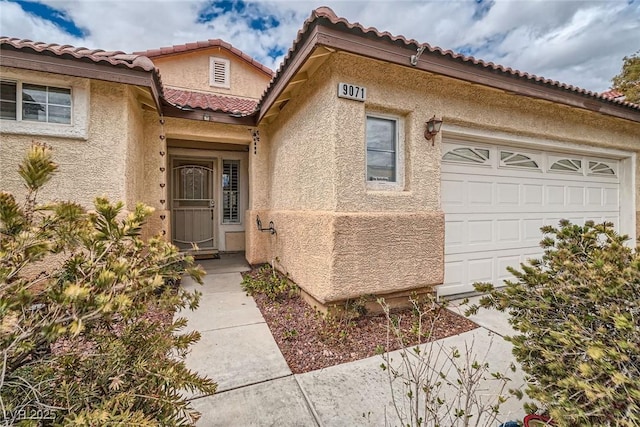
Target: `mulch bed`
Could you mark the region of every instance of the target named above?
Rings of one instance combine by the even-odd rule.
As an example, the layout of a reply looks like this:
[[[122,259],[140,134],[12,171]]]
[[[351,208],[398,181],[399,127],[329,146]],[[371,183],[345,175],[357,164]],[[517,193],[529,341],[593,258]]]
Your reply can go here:
[[[372,356],[384,351],[398,350],[401,346],[392,336],[390,340],[387,331],[387,319],[384,314],[374,315],[363,315],[351,320],[348,314],[338,314],[328,320],[298,296],[281,298],[274,301],[262,294],[255,294],[254,298],[292,372],[296,374],[303,373]],[[438,312],[433,334],[430,338],[423,337],[422,342],[427,342],[433,339],[439,339],[459,334],[477,328],[476,324],[464,317],[441,308]],[[404,333],[408,333],[417,318],[410,308],[402,311],[394,311],[393,315],[398,316]],[[423,318],[423,324],[430,325],[432,321],[428,318]],[[418,344],[415,339],[410,345]],[[249,274],[256,274],[255,270]]]

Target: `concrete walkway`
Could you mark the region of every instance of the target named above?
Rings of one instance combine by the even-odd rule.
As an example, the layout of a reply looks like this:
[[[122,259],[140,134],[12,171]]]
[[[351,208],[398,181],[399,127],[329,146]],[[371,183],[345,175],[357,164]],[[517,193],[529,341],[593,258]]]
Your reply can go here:
[[[383,358],[377,356],[298,375],[292,374],[253,299],[245,295],[240,286],[241,272],[249,269],[242,256],[224,254],[221,259],[199,262],[208,272],[201,287],[187,278],[183,281],[184,288],[198,288],[203,294],[199,309],[193,312],[187,311],[177,314],[189,319],[189,329],[200,330],[202,338],[193,348],[186,361],[188,367],[215,380],[218,384],[218,392],[212,396],[190,396],[194,408],[203,414],[197,426],[384,426],[387,418],[390,425],[398,425],[388,376],[380,367]],[[510,345],[495,333],[508,333],[509,325],[493,313],[489,316],[481,314],[473,321],[488,326],[439,341],[444,348],[456,347],[463,351],[466,343],[474,342],[474,351],[481,357],[487,355],[492,370],[505,371],[512,360]],[[522,403],[511,398],[501,409],[501,421],[523,418]],[[491,397],[493,383],[487,381],[482,390],[483,399]],[[521,375],[515,375],[509,388],[516,388],[523,383]],[[394,352],[391,357],[396,361],[402,360],[399,352]],[[394,389],[399,393],[401,385],[396,382]]]

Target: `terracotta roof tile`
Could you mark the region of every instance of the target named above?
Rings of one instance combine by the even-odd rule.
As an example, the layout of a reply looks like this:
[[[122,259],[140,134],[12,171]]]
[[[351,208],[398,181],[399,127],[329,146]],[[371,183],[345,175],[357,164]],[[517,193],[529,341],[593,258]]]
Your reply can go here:
[[[248,115],[254,112],[257,105],[257,101],[248,99],[225,96],[216,94],[182,90],[166,87],[164,89],[164,99],[175,106],[215,111],[236,114]]]
[[[25,51],[71,59],[87,60],[99,64],[107,64],[115,66],[146,71],[155,71],[155,66],[151,60],[145,56],[134,54],[129,54],[119,51],[106,51],[99,49],[90,49],[83,47],[75,47],[68,45],[50,44],[23,39],[4,37],[0,37],[0,49],[11,49]]]
[[[528,80],[596,98],[640,110],[640,105],[627,102],[618,98],[613,98],[574,86],[531,74],[490,62],[486,62],[472,57],[456,53],[450,50],[444,50],[438,47],[433,47],[427,43],[421,43],[413,39],[408,39],[401,35],[395,36],[386,31],[382,32],[373,27],[365,27],[359,23],[352,23],[344,18],[338,17],[331,8],[324,6],[314,10],[298,32],[292,46],[287,53],[269,85],[265,91],[260,101],[260,106],[270,91],[291,62],[299,46],[303,41],[307,32],[315,22],[321,20],[338,29],[370,38],[373,37],[416,49],[423,46],[426,51],[459,61],[472,64],[491,71],[496,71],[505,75],[517,76]]]
[[[601,93],[600,96],[604,98],[613,99],[617,99],[625,96],[624,94],[614,89],[609,90]]]
[[[230,44],[220,39],[211,39],[204,41],[200,41],[178,45],[177,45],[144,51],[134,52],[134,54],[141,55],[152,58],[177,54],[202,49],[216,47],[220,47],[224,49],[248,63],[269,76],[273,76],[274,72],[269,68],[259,62],[240,50],[234,47]]]

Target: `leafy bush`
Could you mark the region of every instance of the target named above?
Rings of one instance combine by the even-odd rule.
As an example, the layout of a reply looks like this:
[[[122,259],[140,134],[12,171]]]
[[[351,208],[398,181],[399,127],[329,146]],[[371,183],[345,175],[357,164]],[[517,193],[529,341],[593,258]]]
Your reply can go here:
[[[316,310],[316,315],[321,318],[323,323],[318,332],[322,342],[333,345],[347,341],[351,333],[357,326],[356,321],[362,317],[368,314],[367,302],[373,301],[373,295],[364,295],[355,299],[348,299],[339,304],[333,304],[329,305],[326,314]]]
[[[598,224],[587,222],[584,226],[574,225],[567,221],[561,221],[559,228],[548,226],[541,229],[546,235],[541,245],[544,249],[544,257],[521,265],[522,271],[509,268],[517,280],[507,281],[504,289],[496,289],[489,284],[476,284],[476,290],[489,293],[480,300],[480,306],[508,310],[511,324],[519,334],[508,339],[514,344],[514,355],[531,379],[527,394],[544,405],[558,425],[569,426],[601,425],[640,426],[640,255],[624,245],[626,237],[617,234],[610,223]]]
[[[143,241],[140,236],[142,225],[153,210],[139,203],[133,212],[124,214],[122,203],[111,204],[106,198],[96,198],[94,212],[88,213],[79,205],[69,202],[58,202],[40,206],[35,198],[57,169],[51,158],[50,149],[43,145],[34,145],[19,170],[27,188],[26,202],[21,206],[10,193],[0,191],[0,348],[2,359],[0,383],[0,409],[5,424],[34,425],[33,417],[53,424],[86,425],[190,425],[199,415],[190,408],[180,390],[188,390],[211,394],[215,392],[216,383],[187,370],[183,360],[189,346],[200,338],[197,332],[179,335],[178,331],[187,324],[184,319],[172,320],[173,310],[186,307],[197,308],[199,294],[164,285],[179,280],[185,271],[200,282],[204,271],[194,267],[192,258],[182,256],[174,246],[158,237]]]
[[[241,284],[242,288],[248,295],[263,294],[273,301],[278,300],[282,300],[283,298],[292,297],[298,293],[299,288],[285,276],[276,271],[271,265],[266,264],[256,271],[257,272],[244,275],[243,280]]]

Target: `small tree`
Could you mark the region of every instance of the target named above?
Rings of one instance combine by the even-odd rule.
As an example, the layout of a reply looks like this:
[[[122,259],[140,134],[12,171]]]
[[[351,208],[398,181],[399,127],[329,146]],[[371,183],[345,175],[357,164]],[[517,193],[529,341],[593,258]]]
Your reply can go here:
[[[509,268],[516,280],[505,281],[505,289],[495,289],[491,284],[475,284],[476,290],[489,293],[480,300],[480,306],[509,312],[511,325],[519,334],[508,338],[514,345],[514,355],[530,378],[527,394],[544,405],[559,426],[640,426],[640,255],[623,244],[628,237],[617,235],[610,223],[598,224],[587,222],[584,226],[574,225],[567,221],[561,221],[559,228],[548,226],[541,228],[546,235],[540,245],[545,249],[542,258],[521,265],[521,270]]]
[[[74,425],[189,425],[198,417],[181,393],[181,388],[211,394],[215,391],[215,383],[188,370],[182,359],[190,345],[200,339],[197,332],[180,335],[176,333],[187,323],[184,319],[171,320],[173,311],[178,308],[197,307],[199,293],[168,287],[166,283],[178,280],[185,271],[200,282],[204,271],[193,266],[193,259],[181,255],[175,247],[158,237],[143,242],[140,236],[142,225],[153,210],[141,204],[125,216],[122,203],[111,204],[106,198],[96,198],[94,212],[89,213],[73,202],[58,202],[45,205],[37,204],[37,194],[58,168],[51,159],[50,149],[43,145],[34,145],[19,170],[27,189],[26,203],[20,205],[10,193],[0,191],[0,411],[6,425],[33,423],[35,419]]]
[[[640,51],[630,56],[625,56],[623,59],[622,71],[612,79],[613,84],[613,88],[623,93],[627,102],[640,103]]]

